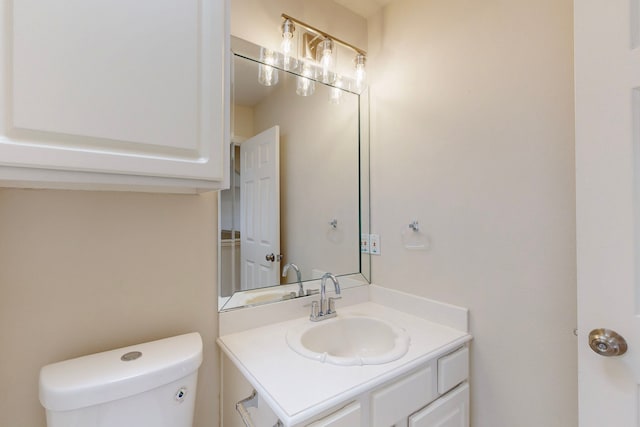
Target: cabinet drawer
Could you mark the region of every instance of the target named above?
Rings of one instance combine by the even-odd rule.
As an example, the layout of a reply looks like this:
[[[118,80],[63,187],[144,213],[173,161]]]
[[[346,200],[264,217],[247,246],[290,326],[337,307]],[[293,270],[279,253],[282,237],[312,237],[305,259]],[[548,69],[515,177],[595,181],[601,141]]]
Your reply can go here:
[[[456,351],[440,358],[437,363],[438,367],[438,393],[442,395],[468,378],[469,372],[469,351],[467,347],[464,347]]]
[[[465,383],[420,411],[409,417],[408,423],[408,427],[469,427],[469,384]]]
[[[433,363],[383,388],[373,392],[371,396],[371,413],[372,427],[388,427],[403,419],[406,420],[407,415],[414,412],[423,407],[432,401],[437,397],[436,387],[435,368]]]
[[[307,425],[307,427],[350,427],[361,426],[360,402],[353,402],[328,416]]]

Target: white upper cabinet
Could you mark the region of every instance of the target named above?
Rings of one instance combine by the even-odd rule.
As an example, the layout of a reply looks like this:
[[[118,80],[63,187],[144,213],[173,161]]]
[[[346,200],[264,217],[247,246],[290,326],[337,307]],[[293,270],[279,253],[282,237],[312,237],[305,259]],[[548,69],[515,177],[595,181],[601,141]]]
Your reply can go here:
[[[108,188],[129,190],[138,188],[155,191],[197,191],[220,188],[226,186],[228,115],[228,0],[14,0],[0,0],[2,19],[0,39],[0,185],[49,188]]]

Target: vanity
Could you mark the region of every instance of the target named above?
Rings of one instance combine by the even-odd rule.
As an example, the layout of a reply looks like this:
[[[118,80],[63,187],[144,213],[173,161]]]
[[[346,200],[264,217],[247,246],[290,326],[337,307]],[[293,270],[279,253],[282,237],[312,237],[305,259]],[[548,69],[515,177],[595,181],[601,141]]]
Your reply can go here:
[[[224,427],[249,425],[262,426],[386,427],[397,426],[424,427],[442,425],[469,426],[469,351],[468,344],[471,339],[467,326],[468,310],[373,285],[343,291],[343,298],[338,301],[337,317],[319,322],[310,322],[307,306],[317,295],[271,305],[220,313],[221,334],[218,343],[224,355],[223,412],[232,411],[236,400],[249,396],[252,389],[257,392],[257,401],[250,402],[256,407],[245,409],[251,419],[245,423],[238,414],[224,413]],[[346,319],[360,319],[392,325],[404,331],[410,340],[408,347],[402,355],[386,363],[360,364],[347,356],[334,361],[302,355],[293,348],[291,342],[300,331],[330,326],[330,322],[344,322]],[[367,325],[361,333],[376,335],[379,331]],[[336,333],[335,344],[341,345],[342,336]],[[225,384],[227,380],[235,382],[235,388]]]
[[[468,310],[371,284],[371,255],[362,242],[371,234],[369,196],[369,141],[368,92],[315,80],[313,93],[298,94],[297,85],[308,80],[299,70],[279,68],[283,61],[279,54],[232,36],[232,95],[231,188],[220,193],[219,280],[219,347],[221,351],[221,425],[225,427],[300,427],[394,427],[469,426],[469,335]],[[266,147],[274,166],[262,178],[264,192],[255,191],[254,146]],[[323,293],[320,279],[333,272],[340,286],[328,286]],[[267,71],[271,73],[270,85],[258,81]],[[269,62],[264,55],[269,52],[276,60]]]

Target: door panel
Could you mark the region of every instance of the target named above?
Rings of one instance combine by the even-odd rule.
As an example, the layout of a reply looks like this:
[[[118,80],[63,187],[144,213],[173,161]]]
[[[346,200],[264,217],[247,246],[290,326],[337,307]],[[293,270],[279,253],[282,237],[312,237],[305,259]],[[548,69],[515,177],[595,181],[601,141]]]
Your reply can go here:
[[[639,273],[640,211],[640,103],[637,98],[640,85],[640,51],[637,46],[638,30],[638,0],[618,0],[610,1],[582,0],[574,2],[575,21],[576,155],[577,265],[578,277],[579,393],[580,426],[638,426],[638,418],[640,346],[639,301],[640,277]],[[629,342],[629,351],[621,356],[606,357],[596,354],[589,346],[589,333],[596,328],[614,329]]]
[[[280,265],[277,256],[280,252],[280,213],[279,190],[279,127],[275,126],[240,144],[241,158],[241,257],[242,261],[241,286],[243,290],[279,284]],[[275,259],[271,261],[267,260],[266,255],[274,254]]]
[[[223,142],[224,90],[223,86],[225,33],[223,1],[211,0],[128,1],[67,0],[63,3],[43,0],[0,0],[0,15],[4,22],[0,37],[0,162],[8,166],[209,180],[221,180],[223,176]]]

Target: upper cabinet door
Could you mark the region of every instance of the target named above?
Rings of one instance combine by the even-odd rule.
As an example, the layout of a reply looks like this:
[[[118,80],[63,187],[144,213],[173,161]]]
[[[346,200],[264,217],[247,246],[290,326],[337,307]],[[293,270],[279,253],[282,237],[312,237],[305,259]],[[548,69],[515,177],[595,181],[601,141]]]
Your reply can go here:
[[[225,65],[228,53],[227,0],[14,0],[0,0],[2,17],[0,43],[0,165],[15,171],[36,170],[79,172],[78,176],[113,175],[122,183],[122,176],[155,177],[182,180],[197,180],[200,187],[220,187],[225,175],[225,104],[228,94]]]

